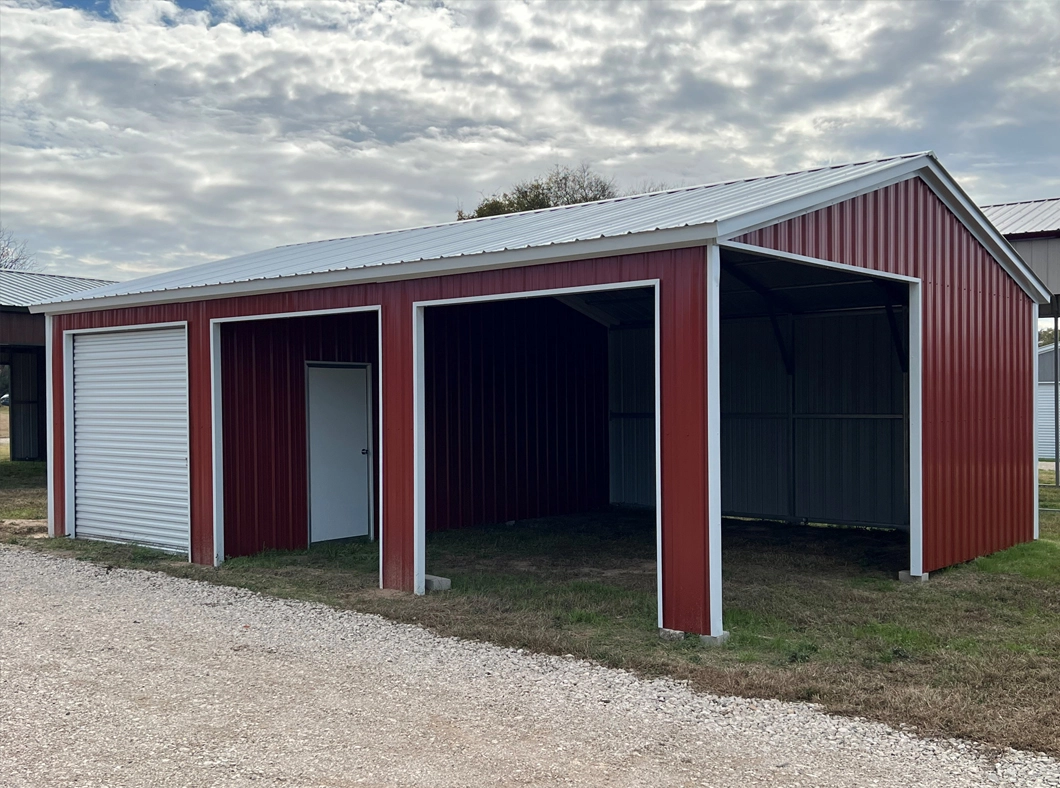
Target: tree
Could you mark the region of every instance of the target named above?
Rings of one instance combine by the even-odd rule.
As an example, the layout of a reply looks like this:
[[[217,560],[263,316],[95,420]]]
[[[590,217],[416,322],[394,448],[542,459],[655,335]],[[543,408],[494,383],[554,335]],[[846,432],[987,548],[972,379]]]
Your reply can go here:
[[[1047,328],[1043,329],[1039,329],[1038,336],[1038,342],[1039,346],[1049,345],[1053,345],[1054,341],[1054,332],[1053,328]]]
[[[457,218],[463,220],[580,203],[612,198],[620,196],[613,177],[608,179],[594,171],[584,163],[577,168],[555,165],[546,175],[517,183],[508,191],[485,196],[473,212],[466,213],[460,208],[457,212]]]
[[[11,270],[32,270],[37,267],[35,259],[32,254],[27,251],[25,242],[16,239],[12,231],[0,225],[0,269]]]

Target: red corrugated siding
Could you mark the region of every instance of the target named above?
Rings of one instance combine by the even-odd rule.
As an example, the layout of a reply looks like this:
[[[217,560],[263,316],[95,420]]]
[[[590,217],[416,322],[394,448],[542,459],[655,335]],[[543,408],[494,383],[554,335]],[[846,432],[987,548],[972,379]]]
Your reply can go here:
[[[426,504],[427,530],[442,530],[472,525],[585,511],[607,507],[609,500],[607,328],[551,298],[511,301],[437,307],[425,310]]]
[[[917,277],[923,279],[923,417],[924,571],[928,571],[965,561],[1033,538],[1034,504],[1032,356],[1033,339],[1032,302],[922,180],[912,179],[737,238],[741,242],[867,268]]]
[[[414,486],[412,371],[412,301],[508,293],[659,278],[661,285],[662,454],[664,623],[667,627],[696,632],[708,632],[706,361],[706,286],[703,249],[695,248],[405,281],[57,316],[54,322],[54,367],[55,485],[57,533],[63,533],[62,330],[182,320],[189,321],[189,365],[191,445],[193,560],[206,564],[212,560],[212,495],[209,332],[210,318],[382,304],[382,380],[383,488],[382,517],[384,586],[412,590]]]
[[[377,381],[378,357],[377,313],[373,311],[335,315],[227,323],[222,328],[222,367],[223,393],[225,548],[226,556],[250,555],[265,549],[298,549],[306,547],[308,534],[306,409],[305,404],[305,361],[370,363],[372,368],[373,435],[378,435]],[[378,452],[373,450],[372,456],[377,462]],[[373,475],[378,478],[377,463]]]

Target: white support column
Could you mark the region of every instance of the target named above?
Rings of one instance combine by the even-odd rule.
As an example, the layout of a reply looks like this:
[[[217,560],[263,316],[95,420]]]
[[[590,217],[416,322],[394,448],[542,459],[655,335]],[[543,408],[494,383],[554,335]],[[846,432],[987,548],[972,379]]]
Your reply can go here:
[[[54,402],[52,357],[53,345],[53,317],[45,314],[45,357],[44,361],[46,382],[43,400],[46,411],[46,443],[47,503],[48,537],[55,537],[55,495],[54,472],[55,453],[54,428],[54,408],[58,403]]]
[[[424,320],[424,306],[413,304],[412,314],[413,322],[413,397],[414,417],[413,421],[414,445],[414,593],[418,595],[426,594],[425,549],[425,496],[425,419]]]
[[[221,322],[211,321],[210,326],[211,411],[212,443],[213,511],[213,563],[215,567],[221,565],[225,557],[224,534],[224,480],[222,386],[221,340]]]
[[[710,634],[703,641],[713,644],[724,643],[730,634],[723,630],[721,526],[721,418],[720,395],[720,283],[721,271],[720,248],[716,243],[710,243],[706,248],[707,278],[707,362],[708,490],[709,511],[708,528],[708,553]]]

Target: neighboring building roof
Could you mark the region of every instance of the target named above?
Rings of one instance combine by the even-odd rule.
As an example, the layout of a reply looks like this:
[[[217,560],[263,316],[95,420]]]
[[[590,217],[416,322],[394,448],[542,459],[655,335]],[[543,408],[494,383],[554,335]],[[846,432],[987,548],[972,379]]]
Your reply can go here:
[[[915,176],[922,177],[1029,293],[1044,302],[1050,297],[1043,285],[938,162],[933,153],[926,152],[743,180],[724,182],[568,206],[283,247],[145,277],[108,287],[82,297],[69,295],[35,311],[75,311],[415,277],[697,245],[733,236]]]
[[[1060,197],[982,206],[983,212],[1005,237],[1045,233],[1060,233]]]
[[[111,280],[105,280],[53,275],[21,270],[0,269],[0,306],[28,307],[32,305],[57,299],[70,294],[112,284]]]

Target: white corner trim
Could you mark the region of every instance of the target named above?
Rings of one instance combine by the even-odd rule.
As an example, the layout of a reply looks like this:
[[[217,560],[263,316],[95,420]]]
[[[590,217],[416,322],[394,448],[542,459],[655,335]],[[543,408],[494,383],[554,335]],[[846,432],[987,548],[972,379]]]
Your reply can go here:
[[[909,411],[909,474],[910,538],[910,575],[919,577],[923,574],[923,384],[922,379],[923,349],[923,285],[912,281],[909,285],[909,356],[908,363]]]
[[[56,536],[55,507],[56,509],[54,477],[55,460],[54,409],[56,405],[53,389],[53,319],[51,315],[45,315],[45,388],[44,399],[46,410],[46,452],[48,537]]]
[[[718,244],[710,244],[706,250],[707,275],[706,279],[707,355],[707,386],[708,518],[708,556],[710,637],[721,638],[725,636],[723,624],[722,574],[721,437],[720,372],[720,303],[721,253]]]

